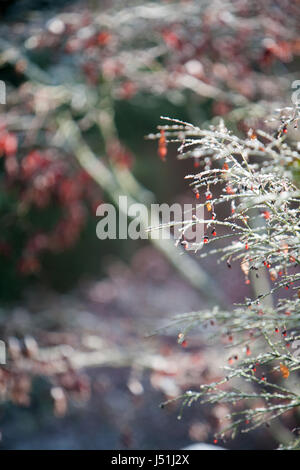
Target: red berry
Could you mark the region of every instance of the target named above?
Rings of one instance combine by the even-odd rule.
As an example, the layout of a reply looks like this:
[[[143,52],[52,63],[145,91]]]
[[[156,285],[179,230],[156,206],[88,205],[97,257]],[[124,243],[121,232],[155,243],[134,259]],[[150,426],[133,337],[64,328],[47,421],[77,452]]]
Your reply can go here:
[[[167,144],[164,130],[161,130],[160,133],[161,135],[159,139],[158,146],[158,154],[161,160],[164,162],[167,154]]]
[[[7,156],[11,156],[15,155],[17,150],[18,144],[17,138],[16,138],[15,134],[9,132],[2,136],[0,140],[0,145],[3,150],[3,151]]]

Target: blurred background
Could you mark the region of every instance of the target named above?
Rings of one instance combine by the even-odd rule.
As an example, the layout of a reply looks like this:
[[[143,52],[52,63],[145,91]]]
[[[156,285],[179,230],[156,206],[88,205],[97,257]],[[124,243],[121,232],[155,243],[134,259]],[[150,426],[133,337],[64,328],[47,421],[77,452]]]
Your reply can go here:
[[[299,19],[299,2],[282,1],[143,1],[93,0],[87,1],[5,0],[0,5],[0,78],[6,85],[6,103],[0,105],[0,337],[8,344],[8,363],[0,369],[0,449],[177,449],[194,442],[211,442],[228,410],[223,405],[187,408],[179,421],[179,403],[160,409],[160,403],[182,391],[220,377],[228,355],[224,345],[207,342],[207,330],[192,333],[186,345],[177,344],[177,332],[171,329],[152,335],[177,314],[215,305],[229,306],[252,293],[239,268],[230,270],[213,257],[200,260],[171,243],[162,244],[144,240],[99,240],[96,236],[96,208],[102,201],[116,204],[120,193],[147,205],[153,203],[195,203],[195,196],[184,177],[198,167],[199,160],[176,160],[176,146],[169,145],[166,161],[162,161],[157,150],[157,142],[144,137],[156,132],[162,115],[207,127],[222,116],[229,128],[241,136],[258,126],[264,128],[278,106],[291,106],[291,82],[297,78],[300,48],[297,26]],[[278,439],[266,428],[237,438],[225,444],[229,449],[273,449]]]

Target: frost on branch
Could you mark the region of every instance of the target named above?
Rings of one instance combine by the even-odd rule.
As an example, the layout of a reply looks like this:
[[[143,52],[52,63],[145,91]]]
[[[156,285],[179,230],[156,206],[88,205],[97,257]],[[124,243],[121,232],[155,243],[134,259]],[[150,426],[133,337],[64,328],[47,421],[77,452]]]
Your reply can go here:
[[[183,403],[189,405],[198,400],[202,403],[217,403],[221,401],[231,405],[231,413],[226,419],[220,435],[225,438],[239,430],[247,432],[288,412],[298,414],[300,404],[300,392],[298,371],[300,367],[300,356],[295,348],[300,345],[299,317],[300,309],[300,219],[299,200],[300,192],[297,186],[297,173],[300,164],[299,145],[287,141],[287,130],[289,125],[296,127],[299,119],[297,108],[287,118],[282,117],[277,131],[273,134],[260,130],[249,130],[244,139],[232,134],[221,121],[218,125],[203,129],[181,121],[163,118],[171,123],[160,127],[168,144],[174,142],[179,144],[178,153],[180,159],[193,158],[197,172],[186,176],[196,196],[197,205],[204,207],[204,220],[192,215],[190,220],[185,220],[182,230],[182,240],[186,229],[202,223],[205,227],[204,241],[206,250],[199,251],[204,243],[193,243],[192,248],[201,259],[214,254],[230,268],[235,264],[239,264],[246,283],[250,284],[254,275],[258,279],[263,267],[263,275],[269,278],[270,288],[259,294],[254,290],[254,296],[229,312],[218,309],[194,312],[175,318],[173,325],[179,328],[178,341],[182,343],[191,328],[212,324],[218,326],[212,336],[219,336],[229,347],[240,348],[241,356],[229,354],[226,375],[223,380],[203,386],[197,391],[187,391],[181,396]],[[300,439],[292,434],[291,448],[299,447]],[[158,139],[160,134],[149,137]],[[273,294],[276,299],[273,307]]]

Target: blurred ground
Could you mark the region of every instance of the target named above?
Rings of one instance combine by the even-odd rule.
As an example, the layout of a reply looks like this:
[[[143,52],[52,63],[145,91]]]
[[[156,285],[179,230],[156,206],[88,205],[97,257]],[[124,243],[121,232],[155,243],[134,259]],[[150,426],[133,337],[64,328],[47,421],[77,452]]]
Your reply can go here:
[[[97,356],[87,355],[83,360],[90,365],[84,369],[91,382],[91,397],[86,401],[70,400],[69,409],[64,417],[55,418],[49,394],[49,383],[43,379],[35,380],[30,407],[19,407],[9,404],[4,406],[1,419],[2,449],[178,449],[196,441],[213,442],[213,434],[226,410],[222,405],[211,410],[209,406],[186,408],[182,420],[177,419],[180,409],[179,403],[161,409],[158,405],[168,397],[176,396],[180,391],[217,378],[227,359],[223,350],[209,347],[205,341],[206,331],[198,332],[189,338],[186,349],[177,343],[174,331],[149,337],[145,337],[155,328],[167,324],[174,314],[196,309],[204,305],[199,295],[173,273],[166,262],[150,247],[141,250],[135,255],[130,266],[111,260],[106,278],[101,281],[85,282],[75,291],[67,295],[44,291],[33,291],[27,294],[26,301],[11,311],[9,327],[14,332],[17,327],[43,341],[42,326],[47,328],[47,343],[67,343],[78,347],[77,333],[85,329],[80,341],[86,345],[86,351],[96,347],[101,352]],[[264,449],[275,445],[264,430],[252,436],[240,436],[224,445],[230,448]],[[32,315],[36,318],[33,332]]]

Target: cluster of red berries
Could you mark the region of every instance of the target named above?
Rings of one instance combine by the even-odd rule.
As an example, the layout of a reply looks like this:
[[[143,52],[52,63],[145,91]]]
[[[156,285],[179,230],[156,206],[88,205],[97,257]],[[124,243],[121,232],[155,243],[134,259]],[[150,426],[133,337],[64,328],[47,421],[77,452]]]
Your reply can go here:
[[[94,213],[97,206],[100,202],[99,188],[92,182],[88,174],[83,170],[73,168],[66,158],[51,150],[33,150],[22,156],[22,148],[18,148],[18,136],[8,130],[3,124],[0,133],[0,152],[3,164],[3,190],[13,197],[17,196],[15,212],[15,216],[20,215],[20,225],[22,225],[22,215],[26,216],[33,209],[46,211],[56,207],[59,215],[52,227],[46,231],[37,225],[29,228],[27,237],[25,233],[22,255],[16,262],[16,270],[23,275],[33,274],[40,270],[40,254],[46,250],[54,252],[65,250],[76,243],[85,224],[88,208]],[[0,256],[9,259],[15,248],[4,238],[0,243]]]

